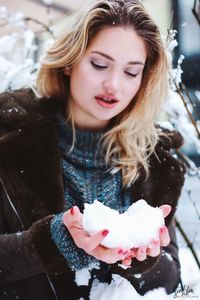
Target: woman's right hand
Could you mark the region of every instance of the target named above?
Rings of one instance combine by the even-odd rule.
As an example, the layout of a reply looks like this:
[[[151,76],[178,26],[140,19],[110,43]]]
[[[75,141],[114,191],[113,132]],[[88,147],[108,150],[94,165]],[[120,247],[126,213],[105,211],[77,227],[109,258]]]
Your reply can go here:
[[[110,232],[106,229],[102,230],[91,236],[88,232],[85,231],[82,225],[82,214],[77,206],[75,206],[63,214],[63,222],[67,228],[71,235],[77,247],[83,249],[87,253],[92,256],[106,263],[111,264],[121,261],[129,254],[129,249],[117,248],[107,248],[100,244],[103,240]]]
[[[127,266],[131,265],[132,259],[133,258],[135,258],[140,261],[144,261],[147,257],[148,256],[155,257],[159,255],[161,250],[161,247],[166,247],[170,242],[170,238],[168,230],[166,226],[162,226],[159,230],[159,234],[158,238],[145,247],[133,248],[121,263]],[[169,205],[163,205],[159,207],[163,213],[163,217],[166,218],[169,214],[171,210],[171,206]]]

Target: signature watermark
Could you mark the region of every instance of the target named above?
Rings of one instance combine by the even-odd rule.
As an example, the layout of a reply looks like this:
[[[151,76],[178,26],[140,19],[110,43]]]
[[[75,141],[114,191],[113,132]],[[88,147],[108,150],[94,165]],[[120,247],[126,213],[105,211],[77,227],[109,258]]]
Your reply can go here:
[[[194,290],[192,288],[191,289],[189,285],[184,285],[183,287],[179,288],[177,288],[174,294],[173,298],[175,299],[178,298],[176,299],[181,298],[193,298],[200,299],[200,296],[196,295],[195,294]]]

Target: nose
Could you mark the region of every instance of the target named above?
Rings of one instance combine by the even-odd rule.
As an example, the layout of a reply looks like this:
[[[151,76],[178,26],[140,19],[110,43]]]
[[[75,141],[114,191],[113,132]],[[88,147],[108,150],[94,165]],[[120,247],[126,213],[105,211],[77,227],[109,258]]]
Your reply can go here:
[[[116,93],[119,90],[120,86],[120,80],[119,75],[115,73],[116,74],[109,75],[108,78],[106,78],[103,82],[103,86],[106,92],[112,94]]]

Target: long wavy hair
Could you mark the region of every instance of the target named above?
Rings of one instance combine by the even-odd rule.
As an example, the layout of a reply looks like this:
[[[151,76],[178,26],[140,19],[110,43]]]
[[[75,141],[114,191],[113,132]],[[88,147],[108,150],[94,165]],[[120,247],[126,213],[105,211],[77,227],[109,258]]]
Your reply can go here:
[[[158,27],[146,11],[140,1],[132,0],[123,1],[117,0],[93,0],[89,2],[70,19],[70,23],[53,45],[48,51],[42,63],[37,80],[37,89],[42,96],[49,97],[58,97],[66,106],[67,112],[67,100],[69,93],[69,82],[70,78],[63,73],[65,68],[71,68],[79,62],[83,56],[90,42],[99,31],[107,26],[124,26],[133,28],[136,32],[145,42],[147,51],[147,57],[140,88],[134,98],[126,109],[118,115],[112,119],[112,126],[105,134],[102,140],[101,147],[103,147],[107,164],[112,167],[113,171],[122,170],[124,186],[128,186],[136,180],[140,171],[143,170],[148,178],[149,172],[149,157],[155,150],[155,146],[159,138],[159,132],[155,126],[155,120],[159,111],[165,100],[168,88],[168,63]],[[70,119],[70,111],[68,111],[68,116]]]

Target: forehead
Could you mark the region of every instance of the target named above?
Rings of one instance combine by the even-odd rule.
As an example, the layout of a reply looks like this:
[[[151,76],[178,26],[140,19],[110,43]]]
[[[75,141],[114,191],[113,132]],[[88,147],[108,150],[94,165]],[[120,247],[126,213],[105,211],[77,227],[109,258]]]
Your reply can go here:
[[[133,28],[127,27],[111,27],[106,27],[101,30],[94,36],[89,45],[86,51],[87,55],[93,51],[97,51],[104,52],[114,58],[124,58],[129,60],[138,59],[144,62],[146,59],[147,53],[146,46],[144,41],[136,32]]]

